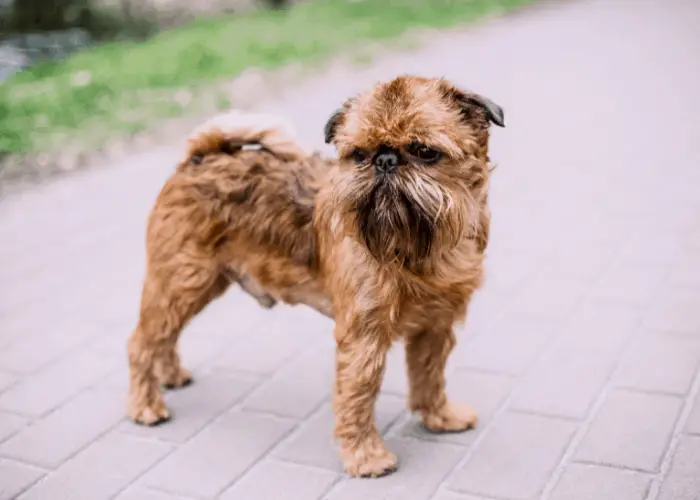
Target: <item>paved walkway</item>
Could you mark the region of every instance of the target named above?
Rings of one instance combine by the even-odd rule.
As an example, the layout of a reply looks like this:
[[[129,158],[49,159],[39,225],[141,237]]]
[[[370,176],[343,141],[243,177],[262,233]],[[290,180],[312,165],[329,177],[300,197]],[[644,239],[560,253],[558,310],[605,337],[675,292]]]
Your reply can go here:
[[[350,93],[404,71],[447,76],[494,99],[506,109],[508,128],[494,130],[493,159],[501,164],[495,174],[492,198],[494,222],[486,286],[478,295],[450,366],[449,389],[455,397],[473,403],[482,414],[482,425],[471,433],[432,438],[404,411],[406,386],[399,348],[393,351],[378,411],[379,424],[402,463],[399,473],[380,480],[347,480],[332,448],[329,403],[333,350],[330,323],[309,310],[288,308],[265,312],[236,290],[215,303],[186,331],[182,345],[185,363],[197,374],[194,386],[168,394],[175,420],[155,429],[139,428],[124,420],[126,379],[125,340],[134,325],[144,264],[144,225],[148,209],[175,159],[174,149],[151,151],[117,167],[90,171],[0,202],[0,499],[241,500],[385,499],[431,500],[543,499],[554,500],[697,500],[700,496],[700,22],[700,3],[692,0],[581,0],[536,8],[470,30],[441,34],[423,49],[380,60],[363,70],[336,68],[264,106],[295,118],[308,145],[319,145],[326,116]]]

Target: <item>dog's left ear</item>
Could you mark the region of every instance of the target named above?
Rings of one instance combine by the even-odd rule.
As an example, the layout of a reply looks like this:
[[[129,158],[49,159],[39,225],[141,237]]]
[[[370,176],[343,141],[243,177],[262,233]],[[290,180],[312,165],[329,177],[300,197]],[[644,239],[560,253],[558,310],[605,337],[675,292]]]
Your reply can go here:
[[[485,110],[489,121],[500,127],[505,127],[504,116],[503,109],[498,105],[486,97],[476,94],[470,94],[466,93],[462,100],[465,106],[474,105],[478,106]]]
[[[463,114],[469,119],[473,116],[473,111],[475,107],[483,110],[488,121],[495,124],[500,127],[505,127],[504,117],[504,113],[502,108],[494,102],[487,98],[478,94],[460,90],[453,86],[448,84],[446,91],[448,97],[456,102],[461,109]]]

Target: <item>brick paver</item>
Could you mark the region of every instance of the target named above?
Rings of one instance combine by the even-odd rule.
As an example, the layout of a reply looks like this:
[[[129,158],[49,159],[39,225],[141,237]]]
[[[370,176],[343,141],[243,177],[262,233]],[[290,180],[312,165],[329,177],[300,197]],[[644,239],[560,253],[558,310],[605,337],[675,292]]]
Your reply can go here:
[[[650,472],[658,471],[664,452],[668,448],[674,427],[682,406],[682,399],[671,396],[620,390],[615,390],[609,394],[594,419],[575,456],[576,460],[610,465],[625,468]],[[642,441],[645,446],[639,446]]]
[[[604,499],[627,500],[643,500],[646,496],[650,485],[651,479],[647,476],[637,472],[595,465],[570,464],[556,486],[550,500],[597,500]]]
[[[564,453],[576,430],[576,424],[569,421],[542,416],[519,413],[508,413],[501,418],[484,438],[481,444],[449,481],[448,486],[457,491],[471,492],[497,498],[527,499],[537,497],[544,488]]]
[[[159,428],[137,427],[124,418],[127,383],[125,341],[135,323],[144,264],[144,231],[147,212],[176,159],[177,147],[155,149],[115,166],[91,171],[0,200],[0,499],[237,500],[398,499],[439,500],[697,500],[700,496],[700,147],[700,3],[693,0],[582,0],[547,3],[481,26],[435,35],[419,50],[385,55],[364,69],[338,65],[258,107],[264,111],[281,112],[296,120],[302,142],[321,148],[321,130],[330,112],[352,93],[403,72],[445,76],[491,97],[506,109],[508,128],[494,130],[491,158],[499,164],[492,183],[493,225],[485,286],[476,296],[448,369],[448,391],[480,410],[478,430],[440,437],[425,432],[405,408],[406,380],[402,345],[392,349],[377,411],[378,427],[401,462],[398,473],[378,480],[349,480],[342,471],[332,440],[330,393],[333,370],[332,323],[309,309],[282,307],[266,312],[242,292],[233,289],[190,324],[181,342],[183,362],[195,372],[193,386],[166,394],[175,418]]]
[[[671,467],[667,481],[663,484],[659,500],[695,500],[700,490],[700,437],[683,437],[676,451]]]

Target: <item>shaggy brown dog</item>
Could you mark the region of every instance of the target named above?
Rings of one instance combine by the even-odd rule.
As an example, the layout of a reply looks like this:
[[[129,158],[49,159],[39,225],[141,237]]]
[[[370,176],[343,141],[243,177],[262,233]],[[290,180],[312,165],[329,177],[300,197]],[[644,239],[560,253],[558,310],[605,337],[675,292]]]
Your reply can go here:
[[[420,413],[424,426],[434,432],[462,431],[474,426],[478,416],[469,407],[448,402],[445,390],[444,366],[455,343],[454,324],[464,318],[469,300],[482,279],[483,254],[487,244],[490,218],[487,203],[489,125],[493,122],[503,127],[503,110],[486,98],[460,90],[445,80],[402,76],[347,101],[326,125],[326,141],[336,145],[339,161],[307,155],[274,118],[257,120],[236,114],[205,125],[192,143],[189,154],[163,188],[150,217],[147,236],[148,263],[139,323],[128,344],[131,379],[129,415],[138,422],[151,425],[170,418],[158,386],[183,386],[192,376],[180,364],[175,345],[183,325],[236,281],[268,308],[278,299],[291,304],[305,303],[335,319],[336,375],[334,390],[335,436],[340,442],[341,458],[350,476],[380,476],[396,469],[397,457],[386,449],[375,427],[374,408],[385,366],[385,355],[395,339],[404,338],[410,386],[410,409]],[[263,146],[257,151],[240,147],[251,141]]]

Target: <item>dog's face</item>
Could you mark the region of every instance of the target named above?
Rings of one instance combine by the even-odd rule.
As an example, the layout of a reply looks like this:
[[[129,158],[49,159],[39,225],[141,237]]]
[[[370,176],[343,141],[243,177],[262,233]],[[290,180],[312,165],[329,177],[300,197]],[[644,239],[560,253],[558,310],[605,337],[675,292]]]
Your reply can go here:
[[[476,229],[481,204],[485,201],[485,191],[488,178],[488,130],[491,122],[504,127],[502,109],[486,98],[459,90],[446,80],[402,76],[349,100],[328,122],[325,130],[326,142],[336,145],[340,161],[340,173],[335,189],[336,202],[343,214],[354,218],[354,227],[372,255],[383,263],[394,260],[411,267],[416,267],[445,248],[456,245],[468,231]]]

